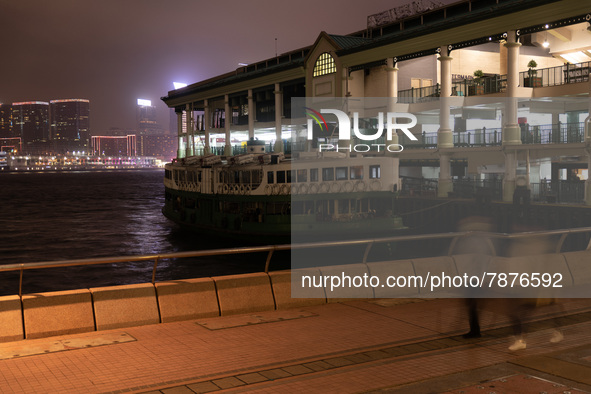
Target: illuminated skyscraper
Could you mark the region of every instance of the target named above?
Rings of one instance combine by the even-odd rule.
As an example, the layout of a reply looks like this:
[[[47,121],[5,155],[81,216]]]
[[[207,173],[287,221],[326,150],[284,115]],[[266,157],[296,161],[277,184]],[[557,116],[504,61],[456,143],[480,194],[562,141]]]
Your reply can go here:
[[[90,126],[89,121],[89,100],[83,99],[65,99],[63,100],[54,100],[50,101],[51,120],[51,137],[55,152],[62,153],[76,151],[89,151]]]
[[[5,137],[3,138],[8,138],[12,137],[11,122],[12,124],[12,106],[9,104],[0,104],[0,138]]]
[[[156,107],[152,105],[150,100],[138,99],[137,102],[137,130],[140,135],[150,135],[159,133],[161,130],[160,126],[157,123],[157,114]]]
[[[12,103],[12,133],[14,137],[21,137],[24,150],[29,153],[41,153],[47,150],[47,144],[49,140],[49,103],[37,101],[31,101],[27,102],[22,102]]]
[[[137,104],[136,117],[137,121],[138,147],[138,155],[145,156],[149,155],[148,148],[147,137],[160,135],[163,133],[162,129],[157,122],[157,114],[156,107],[152,105],[150,100],[138,99]]]

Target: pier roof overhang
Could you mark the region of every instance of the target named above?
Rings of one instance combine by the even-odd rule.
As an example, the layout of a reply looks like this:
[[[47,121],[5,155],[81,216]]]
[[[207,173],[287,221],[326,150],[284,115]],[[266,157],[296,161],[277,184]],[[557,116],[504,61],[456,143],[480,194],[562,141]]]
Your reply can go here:
[[[582,7],[580,0],[514,0],[506,1],[460,15],[447,18],[376,37],[370,42],[340,50],[336,52],[344,66],[348,67],[380,61],[387,57],[395,57],[398,61],[420,56],[437,53],[438,48],[451,45],[451,49],[487,42],[490,36],[492,41],[498,40],[506,31],[513,30],[527,32],[540,31],[543,24],[558,21],[567,24],[569,18],[580,17],[591,10]],[[570,23],[578,23],[582,20],[574,20]]]
[[[304,78],[305,74],[304,69],[304,59],[302,58],[286,64],[282,64],[268,67],[250,72],[235,72],[229,73],[176,90],[170,91],[166,97],[161,98],[169,107],[175,107],[183,105],[190,102],[197,102],[202,100],[257,88],[293,80]]]
[[[557,22],[557,26],[579,23],[583,21],[590,22],[591,9],[587,10],[582,5],[580,0],[465,0],[426,13],[401,20],[391,24],[370,29],[344,36],[332,35],[322,32],[315,44],[253,65],[169,92],[162,100],[170,107],[180,107],[186,104],[275,84],[306,78],[305,70],[309,55],[322,36],[334,44],[340,63],[351,70],[383,64],[385,58],[392,57],[397,61],[435,54],[440,47],[447,46],[451,49],[477,45],[488,40],[499,41],[508,30],[521,30],[524,34],[543,30],[543,24]],[[401,31],[388,32],[392,25],[404,26]],[[421,19],[421,24],[409,27],[410,21]],[[465,12],[457,12],[458,7],[468,7]],[[439,13],[437,18],[427,16],[435,13]],[[287,59],[283,64],[279,59]],[[424,16],[427,22],[423,23]]]

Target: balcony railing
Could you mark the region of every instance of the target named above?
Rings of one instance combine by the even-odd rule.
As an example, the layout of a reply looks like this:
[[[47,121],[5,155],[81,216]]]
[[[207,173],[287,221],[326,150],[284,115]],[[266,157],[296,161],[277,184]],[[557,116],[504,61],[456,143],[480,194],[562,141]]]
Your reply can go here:
[[[569,64],[560,66],[529,71],[520,72],[519,83],[521,87],[548,87],[589,81],[589,71],[591,67],[591,62],[583,62],[585,63]]]
[[[519,73],[519,86],[524,87],[545,87],[563,85],[573,83],[588,82],[591,68],[591,62],[580,63],[541,69],[530,71],[523,71]],[[467,79],[452,83],[452,96],[472,96],[505,92],[507,85],[507,75],[494,75],[476,79]],[[440,84],[419,88],[414,88],[398,91],[398,100],[402,103],[411,103],[428,101],[440,97]]]
[[[544,181],[530,184],[528,188],[529,190],[530,201],[535,202],[562,203],[573,204],[584,204],[585,182],[573,180],[558,180],[556,181]],[[502,178],[490,180],[453,179],[453,196],[459,198],[466,198],[487,199],[491,201],[502,201]]]
[[[584,141],[584,122],[579,122],[575,123],[561,123],[549,125],[537,125],[521,124],[521,139],[523,144],[544,144],[567,143],[579,143]],[[482,128],[453,134],[453,142],[455,147],[475,147],[498,146],[502,145],[502,128]],[[428,148],[433,148],[437,147],[438,137],[436,132],[423,133],[417,136],[418,141],[414,141],[401,137],[400,140],[405,149]]]

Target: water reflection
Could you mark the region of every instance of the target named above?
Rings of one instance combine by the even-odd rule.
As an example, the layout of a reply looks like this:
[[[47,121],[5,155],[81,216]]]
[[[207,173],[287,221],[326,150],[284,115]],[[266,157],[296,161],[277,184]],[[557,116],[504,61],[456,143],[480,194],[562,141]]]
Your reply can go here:
[[[164,201],[163,171],[140,171],[41,173],[18,173],[2,174],[3,195],[0,201],[0,232],[0,264],[121,256],[160,254],[234,246],[223,241],[186,233],[164,217],[161,212]],[[103,266],[89,266],[29,271],[25,272],[23,287],[25,293],[147,282],[151,280],[153,262],[133,262]],[[221,256],[158,262],[157,280],[177,279],[259,271],[264,268],[265,257],[260,255],[240,258]],[[0,273],[0,294],[16,294],[18,290],[18,273]]]

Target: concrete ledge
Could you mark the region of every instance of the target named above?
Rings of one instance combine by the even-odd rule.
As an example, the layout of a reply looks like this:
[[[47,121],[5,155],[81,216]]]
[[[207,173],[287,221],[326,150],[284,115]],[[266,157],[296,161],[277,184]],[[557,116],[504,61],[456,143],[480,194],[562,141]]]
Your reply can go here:
[[[362,299],[368,299],[375,298],[372,286],[364,286],[364,278],[369,279],[369,272],[366,264],[350,264],[348,265],[341,265],[320,267],[321,275],[329,277],[325,290],[327,298],[327,302],[339,302]]]
[[[289,270],[281,271],[269,272],[270,279],[277,309],[284,309],[326,304],[326,298],[323,287],[312,287],[299,290],[302,293],[311,298],[292,298],[292,280],[294,281],[293,285],[301,288],[301,279],[302,275],[320,275],[319,270],[294,270],[293,273]]]
[[[564,257],[570,270],[575,286],[586,285],[591,284],[591,251],[587,251],[568,252],[562,254]]]
[[[201,278],[197,279],[192,279],[155,283],[161,319],[163,323],[167,322],[196,319],[201,318],[219,316],[220,314],[215,285],[212,278]]]
[[[22,340],[24,336],[22,321],[22,310],[20,297],[16,295],[4,296],[0,297],[0,342],[4,342]]]
[[[487,271],[488,265],[492,258],[492,256],[484,254],[469,253],[467,254],[463,254],[453,255],[452,258],[454,260],[456,269],[459,275],[463,275],[465,273],[470,276],[475,275],[480,276]]]
[[[155,324],[160,322],[154,286],[150,283],[144,284],[129,285],[95,288],[90,289],[94,302],[94,307],[97,330],[103,330],[144,325],[149,324]]]
[[[25,336],[27,339],[32,338],[39,338],[60,335],[94,331],[95,325],[92,308],[92,301],[90,291],[85,289],[77,290],[43,293],[23,295],[22,299],[24,322]]]
[[[416,274],[411,260],[395,260],[393,261],[377,262],[367,263],[367,266],[371,275],[379,278],[379,285],[373,289],[376,298],[393,298],[418,297],[419,293],[418,287],[414,286],[410,286],[398,287],[392,279],[388,280],[390,276],[396,277],[403,276],[407,278]],[[395,285],[396,286],[388,286],[388,282]]]
[[[413,259],[413,264],[416,274],[424,278],[431,277],[429,278],[437,277],[441,278],[441,274],[452,277],[458,274],[453,259],[448,256],[441,256],[439,257],[431,257],[427,258]],[[426,285],[426,287],[419,289],[421,297],[445,297],[446,292],[447,293],[452,296],[457,296],[457,289],[453,287],[435,287],[431,292],[431,280]]]
[[[231,275],[212,278],[216,284],[221,316],[259,311],[274,310],[275,305],[269,277],[266,273],[254,273],[250,274]]]

